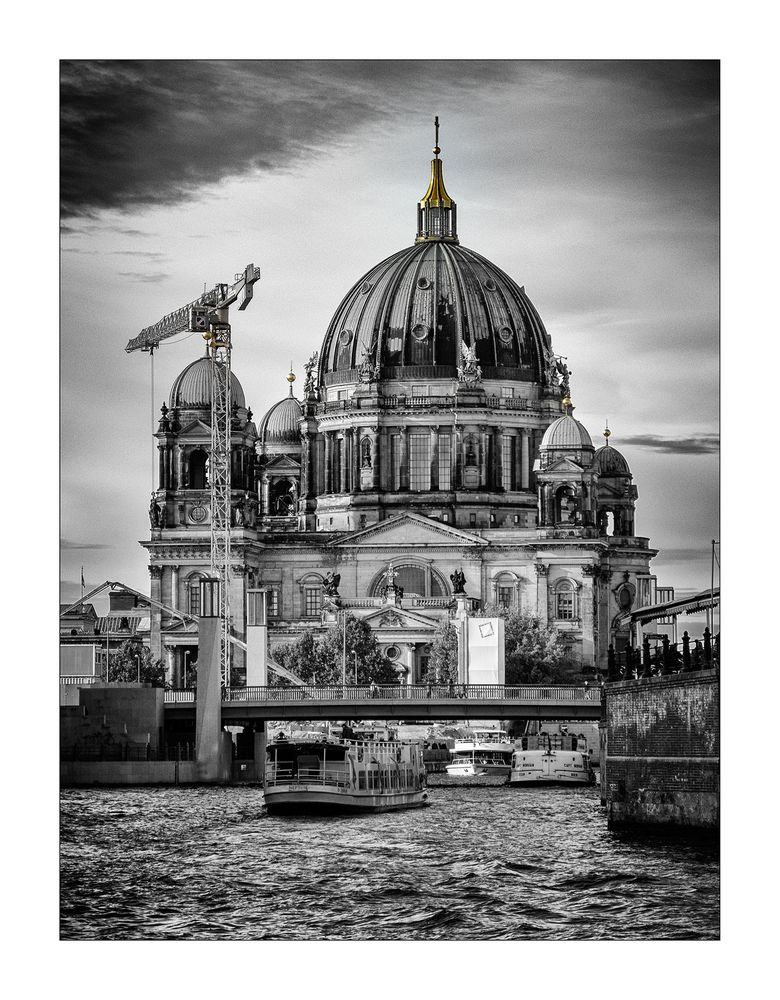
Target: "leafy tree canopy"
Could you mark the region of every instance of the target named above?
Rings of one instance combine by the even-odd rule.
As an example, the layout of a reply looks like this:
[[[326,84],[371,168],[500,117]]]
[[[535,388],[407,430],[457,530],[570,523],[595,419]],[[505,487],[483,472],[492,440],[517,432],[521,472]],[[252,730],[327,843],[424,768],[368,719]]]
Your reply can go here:
[[[135,640],[126,640],[117,652],[109,657],[108,680],[112,682],[123,682],[128,683],[138,681],[140,671],[140,682],[149,683],[156,687],[165,687],[165,667],[162,659],[153,659],[150,649]]]
[[[539,616],[515,609],[508,610],[502,607],[493,606],[484,610],[486,615],[505,618],[505,680],[507,684],[553,684],[568,681],[575,667],[562,641],[561,635],[555,627],[541,620]]]
[[[437,626],[432,644],[429,662],[429,677],[432,683],[441,684],[456,683],[458,679],[458,640],[457,629],[449,619],[443,619]]]
[[[326,635],[318,639],[310,632],[306,632],[293,642],[274,646],[271,655],[275,661],[298,676],[307,683],[328,684],[341,684],[344,641],[342,627],[336,626],[328,630]],[[372,680],[379,684],[393,684],[397,682],[397,673],[390,660],[381,653],[375,635],[366,621],[347,614],[345,623],[346,633],[346,678],[348,684],[355,684],[355,659],[357,659],[357,685],[368,685]],[[282,687],[290,683],[280,678],[273,682]]]

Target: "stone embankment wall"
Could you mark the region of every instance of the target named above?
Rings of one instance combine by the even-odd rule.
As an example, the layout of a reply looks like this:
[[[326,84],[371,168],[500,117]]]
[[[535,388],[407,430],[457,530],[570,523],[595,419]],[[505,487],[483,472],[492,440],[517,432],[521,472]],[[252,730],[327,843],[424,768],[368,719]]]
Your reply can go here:
[[[609,827],[637,824],[716,829],[719,823],[719,674],[717,670],[701,671],[615,682],[605,685],[603,711],[602,796],[606,803]]]

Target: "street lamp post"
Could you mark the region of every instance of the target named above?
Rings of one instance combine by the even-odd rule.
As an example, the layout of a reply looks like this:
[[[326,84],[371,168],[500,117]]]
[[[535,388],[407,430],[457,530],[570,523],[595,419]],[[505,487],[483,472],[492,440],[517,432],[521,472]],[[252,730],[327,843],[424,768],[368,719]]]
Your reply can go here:
[[[140,654],[135,654],[135,658],[137,663],[137,683],[140,684],[141,682],[141,658]]]
[[[352,649],[350,652],[354,659],[354,671],[355,685],[357,688],[358,682],[358,655],[356,650]]]
[[[191,655],[190,650],[184,650],[183,655],[184,667],[184,671],[183,684],[185,690],[187,686],[187,658]]]

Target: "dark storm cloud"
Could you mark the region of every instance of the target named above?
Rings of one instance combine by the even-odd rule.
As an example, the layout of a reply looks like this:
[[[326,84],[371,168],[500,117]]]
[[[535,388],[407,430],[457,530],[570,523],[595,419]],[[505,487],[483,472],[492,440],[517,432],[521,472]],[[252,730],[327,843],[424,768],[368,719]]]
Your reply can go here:
[[[697,548],[664,546],[657,560],[666,564],[675,564],[688,565],[697,561],[711,561],[711,548],[707,545]],[[679,590],[676,596],[681,596],[695,591]]]
[[[482,94],[495,99],[508,84],[525,86],[530,100],[544,81],[543,98],[562,103],[579,92],[579,80],[586,79],[590,87],[617,90],[624,105],[626,129],[640,128],[649,134],[647,160],[660,175],[680,170],[680,155],[700,163],[703,138],[696,116],[707,116],[717,98],[714,81],[716,63],[556,63],[489,61],[333,61],[145,61],[63,62],[61,68],[61,184],[63,217],[90,216],[102,210],[177,203],[194,195],[202,186],[250,172],[291,169],[300,155],[310,157],[347,141],[367,123],[382,128],[393,115],[424,116]],[[671,159],[662,134],[671,127],[683,132],[683,148]]]
[[[714,434],[705,434],[691,437],[663,437],[655,435],[639,435],[631,437],[621,437],[621,445],[645,448],[651,449],[665,454],[688,455],[719,453],[719,436]]]
[[[84,543],[74,542],[63,538],[60,543],[60,548],[66,550],[88,550],[109,549],[114,547],[109,545],[94,543]]]
[[[135,282],[156,284],[169,279],[172,275],[165,273],[121,272],[117,272],[119,277]]]

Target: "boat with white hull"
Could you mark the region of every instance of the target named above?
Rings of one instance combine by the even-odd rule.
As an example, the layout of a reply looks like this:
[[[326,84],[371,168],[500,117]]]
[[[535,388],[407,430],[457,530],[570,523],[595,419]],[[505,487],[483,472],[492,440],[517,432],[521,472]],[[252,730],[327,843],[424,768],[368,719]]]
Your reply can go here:
[[[379,812],[419,807],[429,804],[421,745],[407,742],[340,739],[324,736],[319,739],[276,740],[268,746],[264,790],[265,805],[269,813]]]
[[[456,740],[452,752],[451,762],[446,766],[446,773],[451,776],[500,775],[508,776],[511,769],[511,762],[514,745],[506,732],[500,729],[473,729],[467,738]]]
[[[528,736],[522,738],[520,747],[514,750],[512,757],[509,784],[513,786],[546,785],[589,785],[595,783],[595,774],[591,765],[586,739],[564,736]]]

